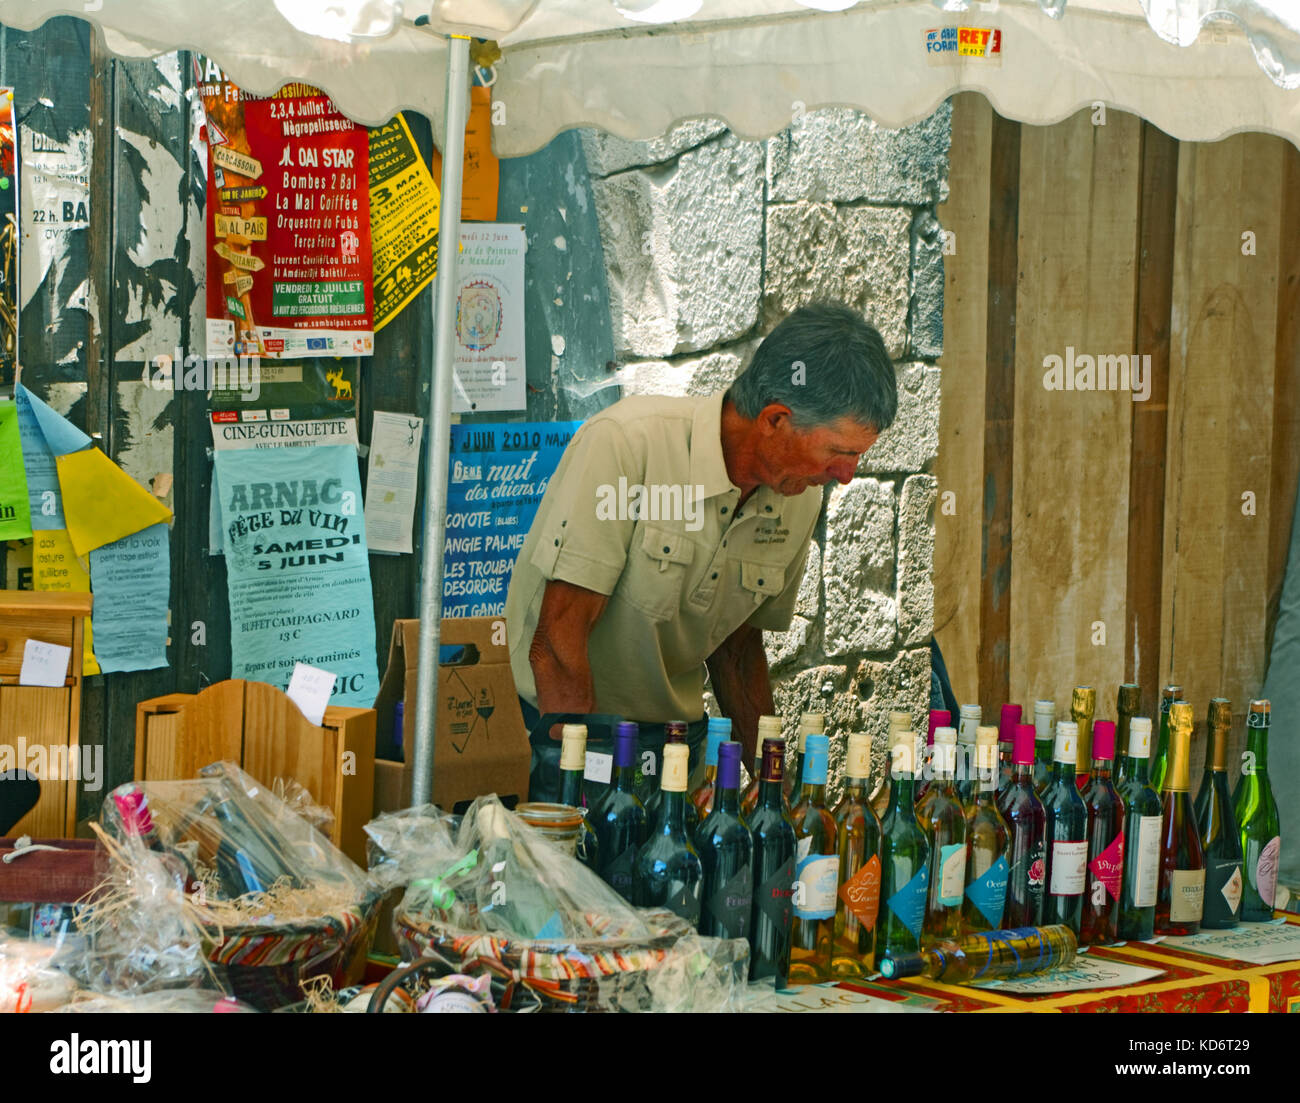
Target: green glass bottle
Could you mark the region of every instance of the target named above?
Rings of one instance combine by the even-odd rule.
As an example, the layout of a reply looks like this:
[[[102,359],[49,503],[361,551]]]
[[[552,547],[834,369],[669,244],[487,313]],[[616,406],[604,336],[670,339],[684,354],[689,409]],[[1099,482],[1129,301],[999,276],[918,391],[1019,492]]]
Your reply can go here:
[[[839,866],[836,823],[825,803],[829,750],[828,736],[810,731],[805,740],[803,779],[797,802],[791,812],[796,834],[796,860],[794,890],[792,901],[791,952],[788,979],[790,984],[819,983],[830,979],[832,949]]]
[[[896,729],[891,734],[891,788],[889,805],[882,823],[880,912],[877,928],[877,966],[891,954],[914,953],[920,949],[928,892],[929,848],[924,831],[916,815],[914,796],[914,774],[916,754],[916,740],[914,731]]]
[[[1056,705],[1052,700],[1040,699],[1035,702],[1034,711],[1035,745],[1035,761],[1033,778],[1035,791],[1040,797],[1051,779],[1051,766],[1054,750]]]
[[[889,806],[892,788],[891,766],[888,759],[885,765],[885,775],[879,788],[872,798],[872,806],[878,817],[883,820]],[[912,725],[911,714],[904,711],[891,711],[888,715],[888,726],[886,740],[886,745],[892,748],[895,731],[911,730]],[[919,796],[914,787],[914,797]]]
[[[1075,783],[1077,789],[1082,790],[1087,784],[1091,766],[1092,727],[1096,711],[1096,688],[1089,686],[1076,686],[1072,694],[1071,709],[1071,718],[1078,730],[1077,754]]]
[[[864,979],[871,974],[874,962],[876,925],[878,920],[881,879],[880,852],[881,824],[869,802],[871,740],[869,734],[860,732],[849,735],[844,796],[833,812],[837,828],[839,860],[839,886],[831,973],[838,979]]]
[[[635,792],[639,730],[637,723],[625,721],[617,724],[612,781],[595,815],[595,828],[598,836],[600,877],[628,901],[633,902],[634,865],[637,852],[646,838],[647,826],[645,809]]]
[[[1233,796],[1233,809],[1241,834],[1244,884],[1240,919],[1250,922],[1272,920],[1281,843],[1278,812],[1267,772],[1267,755],[1271,708],[1268,700],[1251,701],[1248,717],[1247,748],[1243,758],[1242,773]]]
[[[750,981],[773,976],[777,990],[786,986],[790,959],[790,934],[796,854],[795,829],[785,802],[783,787],[785,740],[770,738],[764,740],[759,792],[753,814],[745,817],[751,831],[754,878],[753,908],[750,929]]]
[[[1148,717],[1131,718],[1127,759],[1128,773],[1120,793],[1125,805],[1125,848],[1118,929],[1118,938],[1130,941],[1150,940],[1154,935],[1154,924],[1160,872],[1162,818],[1162,802],[1149,780],[1152,722]]]
[[[648,824],[652,825],[657,822],[662,799],[660,778],[646,778],[642,777],[642,786],[649,786],[649,791],[643,800]],[[664,724],[665,748],[670,745],[687,745],[689,726],[685,721],[670,721]],[[687,829],[692,832],[699,822],[693,806],[689,806],[686,813]],[[664,762],[660,756],[659,767],[662,772]]]
[[[752,855],[753,843],[749,828],[740,814],[739,794],[741,743],[727,741],[719,746],[716,796],[712,809],[696,830],[693,838],[704,870],[700,930],[703,935],[721,938],[747,938],[751,921],[754,883]]]
[[[1150,780],[1153,787],[1158,791],[1162,790],[1168,767],[1169,747],[1169,711],[1173,701],[1182,699],[1182,687],[1171,683],[1163,688],[1162,693],[1158,741],[1152,755],[1150,767]]]
[[[560,771],[559,803],[581,809],[584,817],[580,832],[576,855],[580,861],[594,871],[599,869],[599,852],[598,839],[587,818],[588,812],[583,783],[585,773],[587,730],[585,725],[575,724],[565,724],[562,728],[562,741]]]
[[[1131,719],[1140,712],[1140,687],[1134,683],[1125,683],[1120,685],[1117,693],[1116,750],[1116,758],[1114,764],[1114,783],[1117,790],[1121,792],[1127,772],[1127,752],[1129,741]]]
[[[1065,924],[1079,934],[1086,877],[1087,843],[1086,839],[1087,813],[1076,784],[1078,725],[1073,721],[1060,721],[1057,726],[1052,780],[1042,797],[1046,814],[1046,890],[1043,919],[1045,925]]]
[[[1228,742],[1232,721],[1231,702],[1223,698],[1214,698],[1210,704],[1207,726],[1212,740],[1202,782],[1194,804],[1194,815],[1205,857],[1206,879],[1202,927],[1208,929],[1228,929],[1238,924],[1243,885],[1241,838],[1228,789],[1226,763]]]
[[[696,927],[699,923],[703,874],[702,864],[688,834],[686,819],[689,748],[683,743],[665,744],[659,791],[661,797],[657,816],[647,841],[639,850],[636,858],[634,878],[634,898],[637,905],[643,907],[666,908]]]

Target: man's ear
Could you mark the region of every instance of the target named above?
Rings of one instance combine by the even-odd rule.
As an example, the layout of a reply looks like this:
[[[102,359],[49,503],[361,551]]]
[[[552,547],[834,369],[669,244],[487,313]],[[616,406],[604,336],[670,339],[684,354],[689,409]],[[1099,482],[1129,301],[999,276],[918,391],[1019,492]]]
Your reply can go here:
[[[756,420],[762,432],[770,434],[790,428],[792,423],[792,412],[789,407],[779,403],[771,403],[761,410]]]

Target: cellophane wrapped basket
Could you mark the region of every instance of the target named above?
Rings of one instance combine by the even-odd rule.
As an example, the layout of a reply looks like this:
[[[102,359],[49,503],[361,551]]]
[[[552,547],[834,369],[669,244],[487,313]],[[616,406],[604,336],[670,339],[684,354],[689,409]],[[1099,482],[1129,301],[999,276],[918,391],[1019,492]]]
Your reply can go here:
[[[112,860],[109,876],[92,897],[79,920],[92,948],[84,963],[86,986],[116,996],[176,987],[220,988],[259,1010],[272,1010],[302,1002],[304,981],[323,976],[339,989],[362,967],[373,932],[379,894],[375,882],[292,809],[232,763],[218,763],[186,781],[132,783],[115,790],[104,803],[99,830]]]
[[[703,938],[687,922],[668,912],[631,907],[595,874],[506,809],[494,795],[477,799],[453,833],[451,822],[431,806],[380,817],[369,826],[372,871],[381,883],[409,885],[394,915],[395,932],[406,961],[434,956],[464,975],[492,974],[494,992],[507,998],[502,1010],[587,1011],[735,1011],[744,992],[749,953],[746,941]]]

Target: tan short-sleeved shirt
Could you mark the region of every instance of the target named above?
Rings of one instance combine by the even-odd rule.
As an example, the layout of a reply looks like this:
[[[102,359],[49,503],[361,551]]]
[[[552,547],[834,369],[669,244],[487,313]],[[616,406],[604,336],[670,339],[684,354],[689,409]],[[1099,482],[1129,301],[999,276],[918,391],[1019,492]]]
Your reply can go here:
[[[520,695],[535,706],[538,699],[528,656],[547,580],[563,580],[610,597],[591,634],[588,649],[599,711],[649,723],[697,719],[703,712],[704,662],[735,629],[746,623],[762,629],[787,630],[791,621],[809,544],[823,498],[818,486],[788,498],[763,485],[738,510],[739,490],[728,479],[721,446],[722,393],[706,398],[632,396],[590,418],[572,439],[546,491],[513,570],[506,609],[513,676]]]

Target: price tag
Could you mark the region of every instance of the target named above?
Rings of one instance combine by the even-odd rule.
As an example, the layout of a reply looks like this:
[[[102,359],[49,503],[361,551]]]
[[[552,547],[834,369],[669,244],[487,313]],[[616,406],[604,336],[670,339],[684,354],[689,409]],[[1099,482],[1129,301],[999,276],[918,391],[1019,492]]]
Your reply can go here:
[[[71,647],[27,639],[25,643],[23,660],[19,677],[19,684],[28,686],[63,687],[69,666]]]
[[[612,777],[613,759],[612,754],[588,751],[586,755],[586,761],[584,775],[585,780],[606,784],[610,783]]]
[[[337,678],[334,673],[299,662],[295,666],[286,694],[299,708],[310,724],[321,726],[324,712],[334,688]]]

